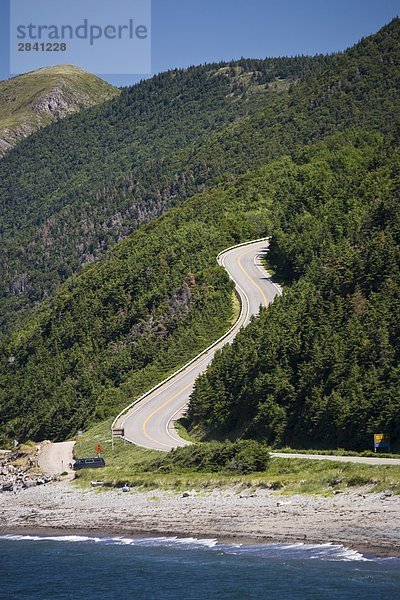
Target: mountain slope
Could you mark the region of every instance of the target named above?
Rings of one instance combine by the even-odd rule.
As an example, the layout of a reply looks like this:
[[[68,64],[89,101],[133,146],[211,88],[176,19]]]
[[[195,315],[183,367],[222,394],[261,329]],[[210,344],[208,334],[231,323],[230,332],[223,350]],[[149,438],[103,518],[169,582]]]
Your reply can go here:
[[[207,437],[255,437],[275,444],[288,443],[298,446],[338,446],[361,449],[369,445],[369,436],[375,429],[390,432],[395,446],[400,437],[398,367],[400,355],[400,273],[398,195],[399,158],[379,135],[355,132],[336,136],[299,152],[294,158],[284,157],[237,181],[192,199],[136,231],[103,258],[60,287],[24,329],[20,329],[1,345],[0,380],[0,436],[5,440],[14,437],[39,439],[46,437],[61,439],[99,419],[107,418],[201,350],[230,326],[232,286],[223,270],[215,266],[215,255],[230,244],[274,232],[271,260],[284,265],[287,282],[284,297],[266,311],[218,355],[208,372],[198,380],[188,414],[193,428]]]
[[[55,121],[94,105],[110,99],[119,94],[119,90],[99,78],[76,67],[68,65],[61,65],[54,67],[48,67],[22,75],[0,82],[0,157],[22,140],[41,128]]]
[[[241,181],[236,186],[221,188],[192,199],[138,230],[119,244],[101,260],[87,267],[77,276],[71,278],[49,299],[44,302],[37,314],[24,329],[19,330],[0,346],[0,439],[11,435],[23,438],[64,438],[97,419],[108,417],[127,404],[134,395],[142,393],[202,350],[227,330],[232,316],[232,285],[224,270],[215,264],[218,252],[236,241],[265,234],[269,207],[267,178],[260,172]]]
[[[211,180],[201,168],[191,169],[190,162],[192,153],[214,133],[229,126],[263,106],[267,98],[283,95],[289,82],[325,62],[323,58],[300,58],[291,59],[273,59],[265,61],[244,61],[230,66],[214,65],[163,74],[125,91],[118,98],[42,130],[21,144],[0,163],[1,242],[0,251],[4,258],[0,275],[1,312],[5,326],[14,320],[16,311],[39,301],[84,264],[92,261],[114,243],[125,237],[141,223],[146,222],[203,188]]]
[[[309,448],[342,448],[362,450],[371,448],[374,433],[382,431],[392,435],[392,449],[400,448],[400,206],[399,153],[390,146],[385,147],[378,138],[356,138],[351,147],[341,136],[320,149],[308,149],[297,164],[289,168],[273,213],[271,253],[270,261],[287,282],[284,295],[220,354],[207,373],[199,379],[190,403],[189,418],[191,424],[204,438],[239,437],[262,439],[273,445]]]
[[[223,177],[225,173],[238,173],[246,165],[256,166],[305,144],[323,139],[328,135],[354,127],[363,127],[380,132],[393,141],[398,141],[400,130],[400,19],[396,18],[377,33],[363,40],[345,52],[326,58],[326,63],[320,62],[320,68],[307,73],[305,77],[289,87],[287,95],[271,96],[261,110],[220,133],[216,134],[203,145],[196,149],[191,159],[192,168],[196,171],[206,171],[209,178]]]
[[[143,223],[208,186],[236,176],[313,140],[321,139],[337,130],[360,124],[392,136],[398,131],[399,48],[400,28],[396,19],[378,33],[338,56],[238,62],[226,65],[212,65],[163,74],[125,91],[118,99],[43,130],[22,144],[0,164],[0,193],[2,213],[0,250],[5,258],[0,277],[2,328],[7,330],[20,309],[29,308],[49,294],[60,283]]]

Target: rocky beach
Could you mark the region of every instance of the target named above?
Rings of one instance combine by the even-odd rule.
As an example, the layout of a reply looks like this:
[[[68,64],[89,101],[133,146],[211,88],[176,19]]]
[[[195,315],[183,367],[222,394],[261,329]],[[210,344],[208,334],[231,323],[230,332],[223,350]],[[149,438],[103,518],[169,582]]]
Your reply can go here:
[[[55,482],[22,489],[17,492],[4,492],[0,494],[0,533],[44,533],[48,534],[97,533],[130,536],[145,534],[205,538],[215,538],[221,541],[235,541],[239,543],[290,543],[295,542],[340,544],[359,551],[384,556],[400,556],[400,497],[395,495],[368,493],[361,489],[336,495],[332,497],[297,495],[283,495],[263,489],[250,493],[234,488],[222,490],[202,491],[191,490],[184,494],[165,490],[137,491],[106,490],[102,488],[81,488],[70,482]]]
[[[1,451],[0,458],[0,493],[17,493],[24,489],[46,484],[52,481],[60,479],[56,474],[45,474],[42,470],[38,468],[38,461],[41,449],[41,446],[37,446],[31,455],[21,455],[23,458],[15,462],[15,454],[7,451]]]

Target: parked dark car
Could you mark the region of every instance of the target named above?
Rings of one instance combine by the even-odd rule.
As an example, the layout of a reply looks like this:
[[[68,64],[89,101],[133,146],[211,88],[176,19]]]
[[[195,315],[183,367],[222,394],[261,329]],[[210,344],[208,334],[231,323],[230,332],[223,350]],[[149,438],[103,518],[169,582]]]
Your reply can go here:
[[[78,470],[88,468],[100,468],[105,467],[105,462],[103,458],[101,457],[96,457],[94,458],[85,458],[77,459],[74,464],[73,467],[74,470]]]

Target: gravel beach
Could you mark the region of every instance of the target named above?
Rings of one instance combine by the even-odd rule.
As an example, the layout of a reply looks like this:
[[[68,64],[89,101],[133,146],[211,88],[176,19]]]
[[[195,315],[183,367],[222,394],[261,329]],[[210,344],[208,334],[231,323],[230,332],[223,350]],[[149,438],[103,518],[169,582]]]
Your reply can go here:
[[[117,490],[82,489],[73,484],[61,482],[26,489],[16,494],[0,493],[0,533],[98,533],[118,535],[173,535],[185,537],[212,538],[248,543],[293,542],[342,544],[362,552],[390,556],[400,556],[400,497],[381,494],[364,494],[362,490],[347,492],[328,498],[317,496],[284,496],[265,490],[259,490],[253,495],[233,489],[204,492],[191,491],[186,497],[171,491],[131,491],[127,493]]]

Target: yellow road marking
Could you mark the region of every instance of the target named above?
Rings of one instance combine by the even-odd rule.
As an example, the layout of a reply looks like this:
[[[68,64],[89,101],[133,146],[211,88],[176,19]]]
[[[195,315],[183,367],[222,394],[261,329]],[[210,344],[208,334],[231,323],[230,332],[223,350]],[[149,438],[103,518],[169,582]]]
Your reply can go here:
[[[161,410],[180,395],[188,389],[194,384],[195,380],[194,378],[187,386],[178,392],[161,405],[156,409],[148,416],[144,422],[142,427],[143,433],[147,438],[156,443],[164,446],[170,448],[170,446],[166,444],[160,442],[156,440],[149,435],[146,430],[147,425],[151,418],[152,418]]]
[[[238,256],[237,261],[237,263],[239,267],[244,274],[248,279],[259,291],[260,292],[264,302],[264,306],[268,307],[269,303],[262,289],[261,288],[251,276],[246,272],[241,263],[241,258],[247,254],[249,254],[252,250],[248,251],[243,254]]]

